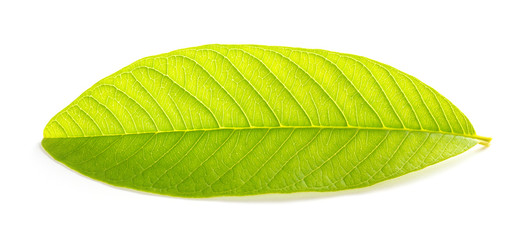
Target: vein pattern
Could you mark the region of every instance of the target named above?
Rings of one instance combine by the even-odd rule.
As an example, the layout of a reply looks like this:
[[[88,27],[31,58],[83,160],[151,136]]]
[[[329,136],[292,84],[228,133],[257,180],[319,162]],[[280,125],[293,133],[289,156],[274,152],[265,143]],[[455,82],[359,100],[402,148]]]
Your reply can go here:
[[[455,106],[436,91],[415,78],[389,66],[364,57],[321,50],[250,45],[208,45],[184,49],[142,59],[99,81],[53,118],[44,130],[43,146],[53,157],[81,173],[114,185],[174,196],[201,197],[308,191],[333,191],[366,186],[418,170],[461,153],[478,143],[489,139],[477,136],[467,117]]]

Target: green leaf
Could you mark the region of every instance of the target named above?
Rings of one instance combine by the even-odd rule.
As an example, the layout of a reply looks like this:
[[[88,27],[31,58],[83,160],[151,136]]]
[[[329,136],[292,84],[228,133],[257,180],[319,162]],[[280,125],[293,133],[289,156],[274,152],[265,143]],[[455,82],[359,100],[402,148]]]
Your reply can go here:
[[[415,78],[389,66],[364,57],[321,50],[249,45],[207,45],[144,58],[130,65],[98,82],[50,120],[44,131],[43,147],[54,158],[82,174],[113,185],[167,195],[189,197],[203,197],[311,191],[334,191],[367,186],[417,170],[464,152],[478,143],[488,143],[491,139],[477,136],[471,124],[464,114],[443,96]]]

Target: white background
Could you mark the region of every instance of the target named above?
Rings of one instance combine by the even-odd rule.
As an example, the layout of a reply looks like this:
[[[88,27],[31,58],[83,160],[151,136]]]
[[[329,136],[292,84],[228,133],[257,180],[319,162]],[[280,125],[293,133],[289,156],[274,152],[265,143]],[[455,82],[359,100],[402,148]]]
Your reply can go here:
[[[0,144],[0,239],[321,239],[519,239],[519,165],[518,146],[519,60],[519,17],[516,1],[397,1],[307,1],[288,2],[280,1],[221,1],[199,2],[186,0],[177,2],[131,1],[0,1],[0,8]],[[242,43],[317,48],[361,55],[389,64],[417,77],[447,97],[467,115],[480,135],[494,137],[492,145],[486,149],[478,146],[464,154],[423,170],[367,188],[336,193],[275,195],[236,198],[186,199],[151,195],[112,187],[82,176],[63,166],[46,155],[40,146],[43,129],[49,119],[97,81],[142,57],[209,43]]]

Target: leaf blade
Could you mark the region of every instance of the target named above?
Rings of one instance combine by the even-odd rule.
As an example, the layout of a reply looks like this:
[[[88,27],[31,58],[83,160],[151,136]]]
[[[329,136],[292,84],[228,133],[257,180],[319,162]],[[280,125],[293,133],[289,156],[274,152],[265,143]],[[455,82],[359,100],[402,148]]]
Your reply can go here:
[[[134,63],[97,83],[52,119],[44,130],[43,146],[55,159],[88,176],[115,185],[168,195],[190,197],[202,197],[307,191],[334,191],[366,186],[423,168],[465,151],[479,142],[490,140],[477,136],[465,115],[444,97],[415,78],[384,64],[363,57],[320,50],[248,45],[207,45],[145,58]]]

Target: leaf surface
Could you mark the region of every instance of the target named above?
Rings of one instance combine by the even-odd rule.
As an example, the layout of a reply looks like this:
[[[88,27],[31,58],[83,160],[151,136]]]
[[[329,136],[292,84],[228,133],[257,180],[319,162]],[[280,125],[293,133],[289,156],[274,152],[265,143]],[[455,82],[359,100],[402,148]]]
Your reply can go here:
[[[50,120],[44,131],[43,148],[57,160],[77,171],[92,178],[118,186],[173,196],[196,197],[313,191],[333,191],[362,187],[418,170],[463,152],[480,142],[487,143],[490,139],[477,136],[470,122],[462,112],[443,96],[417,79],[389,66],[364,57],[321,50],[250,45],[207,45],[144,58],[101,80]]]

